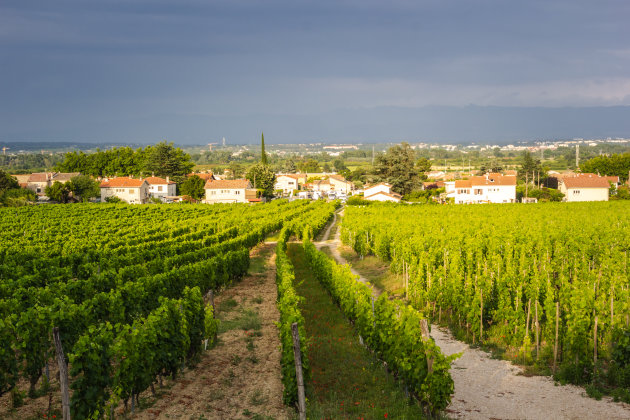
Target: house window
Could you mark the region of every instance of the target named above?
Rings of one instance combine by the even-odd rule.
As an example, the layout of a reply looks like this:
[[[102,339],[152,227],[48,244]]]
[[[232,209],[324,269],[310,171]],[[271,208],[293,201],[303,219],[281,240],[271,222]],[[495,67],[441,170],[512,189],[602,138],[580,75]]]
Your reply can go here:
[[[580,190],[575,190],[574,189],[573,194],[576,195],[580,194]]]
[[[134,189],[129,189],[129,194],[133,194],[134,193]]]
[[[239,190],[235,190],[234,193],[235,194],[237,195],[241,193],[240,192]]]
[[[216,190],[212,190],[211,193],[211,195],[216,195]]]
[[[36,190],[37,193],[41,193],[41,187],[37,187]]]
[[[482,189],[475,189],[474,192],[475,195],[482,195],[482,191],[483,193]]]
[[[158,192],[162,192],[163,191],[163,187],[161,186],[156,187],[158,188]]]

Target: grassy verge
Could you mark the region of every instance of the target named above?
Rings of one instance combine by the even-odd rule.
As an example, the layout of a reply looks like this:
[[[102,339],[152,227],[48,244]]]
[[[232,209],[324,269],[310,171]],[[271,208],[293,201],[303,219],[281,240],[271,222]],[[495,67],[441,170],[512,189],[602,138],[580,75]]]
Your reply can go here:
[[[404,284],[401,276],[394,274],[389,271],[389,264],[382,261],[376,256],[366,256],[362,259],[353,249],[342,244],[338,249],[341,256],[363,277],[364,277],[380,290],[388,292],[390,296],[404,296]]]
[[[308,266],[300,244],[289,244],[288,253],[294,265],[297,291],[304,299],[300,309],[306,320],[306,330],[310,341],[309,356],[312,378],[307,385],[307,412],[309,418],[362,419],[381,419],[385,418],[408,419],[424,418],[421,407],[407,397],[402,386],[392,376],[387,373],[381,363],[359,342],[359,338],[340,310],[312,274]]]

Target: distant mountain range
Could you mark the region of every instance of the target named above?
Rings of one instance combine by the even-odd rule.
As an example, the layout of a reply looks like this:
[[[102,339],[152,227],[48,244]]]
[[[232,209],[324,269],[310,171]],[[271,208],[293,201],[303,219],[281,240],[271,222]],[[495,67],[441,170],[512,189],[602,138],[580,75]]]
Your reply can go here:
[[[94,123],[80,123],[60,129],[41,126],[36,128],[14,127],[10,121],[0,123],[0,148],[2,142],[62,142],[70,145],[78,143],[141,144],[154,143],[163,139],[182,145],[218,142],[225,136],[228,144],[257,144],[264,130],[266,143],[306,143],[317,142],[332,143],[411,142],[464,143],[470,142],[504,144],[519,141],[585,138],[630,137],[630,106],[563,108],[472,106],[465,107],[431,106],[415,108],[391,107],[333,110],[324,113],[307,115],[267,114],[263,113],[245,116],[187,115],[171,114],[113,121],[104,120]]]

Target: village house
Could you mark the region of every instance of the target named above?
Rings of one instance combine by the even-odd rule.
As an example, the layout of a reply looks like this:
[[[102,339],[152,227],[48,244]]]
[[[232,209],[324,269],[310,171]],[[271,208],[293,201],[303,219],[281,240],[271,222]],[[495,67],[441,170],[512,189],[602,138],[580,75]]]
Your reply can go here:
[[[592,201],[608,201],[610,184],[608,179],[594,174],[578,174],[575,176],[565,176],[559,180],[559,191],[565,195],[563,201],[571,202]]]
[[[395,193],[391,191],[392,186],[387,183],[380,183],[364,188],[364,199],[371,201],[379,201],[400,202],[402,198],[400,194]]]
[[[73,177],[80,175],[80,173],[43,172],[45,173],[31,173],[26,180],[26,185],[25,187],[33,191],[40,196],[45,196],[45,189],[50,186],[55,182],[67,183]]]
[[[516,200],[516,176],[507,176],[493,173],[482,176],[476,176],[466,180],[457,180],[454,185],[455,189],[454,199],[456,204],[489,203],[514,203]]]
[[[210,204],[219,203],[243,203],[261,201],[256,197],[257,190],[253,189],[249,180],[245,179],[238,179],[236,180],[208,180],[206,183],[204,188],[206,192],[205,201]]]
[[[299,174],[277,174],[276,177],[276,182],[274,186],[274,190],[282,190],[283,194],[291,194],[295,190],[300,190],[300,185],[299,181],[301,177]]]
[[[149,185],[149,193],[151,197],[159,198],[163,201],[167,197],[172,197],[176,196],[176,183],[170,180],[170,179],[167,175],[166,179],[152,176],[153,177],[147,177],[146,180]]]
[[[314,191],[326,193],[332,190],[333,190],[333,186],[329,180],[330,179],[319,179],[321,180],[316,180],[312,182],[312,190]]]
[[[31,175],[32,174],[18,174],[16,175],[12,175],[18,182],[19,186],[26,189],[28,186],[28,180]]]
[[[116,177],[118,178],[107,179],[103,180],[100,185],[101,197],[101,201],[106,201],[107,198],[114,196],[130,204],[144,204],[148,202],[150,196],[148,183],[144,178],[137,179],[126,177]]]
[[[353,183],[346,180],[343,176],[339,175],[330,175],[328,180],[331,186],[331,189],[337,192],[343,192],[349,195],[353,191],[354,187]]]

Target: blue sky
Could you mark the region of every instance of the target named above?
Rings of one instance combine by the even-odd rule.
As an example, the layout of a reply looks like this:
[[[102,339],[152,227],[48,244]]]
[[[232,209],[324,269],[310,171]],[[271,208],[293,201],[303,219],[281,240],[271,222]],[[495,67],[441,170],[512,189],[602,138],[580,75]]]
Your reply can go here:
[[[513,131],[504,121],[499,127],[490,115],[475,125],[475,140],[496,140],[532,137],[603,135],[630,135],[627,118],[594,120],[590,126],[576,120],[576,126],[548,127],[549,122],[524,117],[531,108],[549,107],[570,121],[573,108],[630,106],[630,2],[626,0],[468,0],[392,1],[206,0],[58,0],[52,1],[0,0],[0,140],[157,141],[163,138],[182,143],[203,143],[224,137],[239,144],[257,140],[262,129],[271,142],[415,140],[468,140],[470,114],[459,131],[452,129],[463,109],[492,111],[509,107],[525,126],[529,122],[533,130]]]

